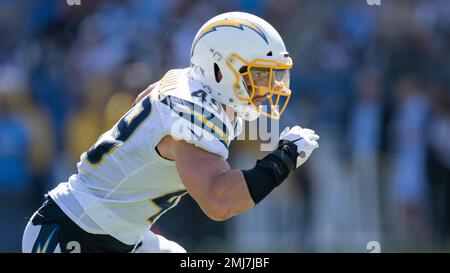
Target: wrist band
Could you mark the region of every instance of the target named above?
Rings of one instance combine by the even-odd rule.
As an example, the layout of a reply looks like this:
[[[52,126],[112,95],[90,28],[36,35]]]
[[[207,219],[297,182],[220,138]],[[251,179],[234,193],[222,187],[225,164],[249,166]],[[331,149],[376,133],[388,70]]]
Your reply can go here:
[[[250,170],[244,170],[243,173],[251,196],[255,204],[259,203],[263,199],[276,187],[280,185],[288,176],[291,171],[295,169],[296,165],[296,161],[298,154],[296,144],[286,140],[281,140],[277,149],[265,157],[261,160],[258,160],[254,168]]]

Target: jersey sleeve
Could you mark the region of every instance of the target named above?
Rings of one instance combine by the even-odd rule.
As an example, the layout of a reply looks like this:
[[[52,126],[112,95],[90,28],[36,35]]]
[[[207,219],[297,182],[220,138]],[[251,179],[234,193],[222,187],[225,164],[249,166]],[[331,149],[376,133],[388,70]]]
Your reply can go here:
[[[224,158],[228,158],[228,147],[231,140],[230,132],[225,123],[224,116],[201,103],[171,95],[169,95],[160,100],[159,106],[165,132],[178,140],[183,140],[207,151],[220,156]]]

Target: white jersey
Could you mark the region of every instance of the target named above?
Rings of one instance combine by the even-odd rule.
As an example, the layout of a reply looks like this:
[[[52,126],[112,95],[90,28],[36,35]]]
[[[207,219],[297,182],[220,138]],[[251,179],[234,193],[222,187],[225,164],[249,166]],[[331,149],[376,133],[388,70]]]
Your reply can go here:
[[[152,92],[126,113],[114,127],[102,135],[91,149],[81,155],[81,159],[78,163],[78,173],[71,176],[68,182],[61,183],[49,193],[52,198],[70,218],[88,232],[99,234],[109,234],[126,244],[135,244],[141,240],[154,222],[165,212],[176,205],[182,196],[187,193],[176,169],[175,162],[162,158],[155,148],[164,136],[170,135],[176,139],[182,139],[203,149],[226,158],[228,157],[228,146],[240,129],[242,122],[239,118],[232,123],[219,103],[212,98],[201,83],[190,78],[188,69],[169,70]]]

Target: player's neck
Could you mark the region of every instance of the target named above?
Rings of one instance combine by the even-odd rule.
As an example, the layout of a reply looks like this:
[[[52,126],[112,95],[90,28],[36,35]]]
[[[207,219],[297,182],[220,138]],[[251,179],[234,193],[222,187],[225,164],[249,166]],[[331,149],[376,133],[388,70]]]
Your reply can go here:
[[[230,121],[233,122],[235,119],[236,115],[236,111],[231,107],[225,106],[227,105],[222,104],[223,109],[225,110]]]

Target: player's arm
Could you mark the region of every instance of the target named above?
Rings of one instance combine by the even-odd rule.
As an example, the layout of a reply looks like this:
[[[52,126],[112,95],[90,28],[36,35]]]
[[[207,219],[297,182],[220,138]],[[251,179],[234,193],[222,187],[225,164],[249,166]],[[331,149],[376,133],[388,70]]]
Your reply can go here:
[[[156,82],[150,85],[143,91],[138,95],[133,104],[133,106],[135,105],[151,92],[159,82],[160,81]]]
[[[229,165],[223,157],[208,152],[184,141],[174,141],[173,148],[173,154],[180,177],[189,193],[207,215],[214,220],[221,221],[238,214],[254,206],[254,203],[247,188],[243,174],[240,170],[231,170]]]
[[[276,187],[281,184],[294,169],[305,162],[314,149],[318,147],[317,141],[319,137],[311,130],[297,126],[291,129],[287,128],[282,132],[278,148],[264,158],[258,161],[252,170],[231,170],[229,165],[224,158],[213,154],[183,141],[173,141],[171,148],[171,153],[176,163],[178,172],[187,190],[201,208],[210,218],[218,221],[225,220],[239,214],[252,207],[263,199]]]

